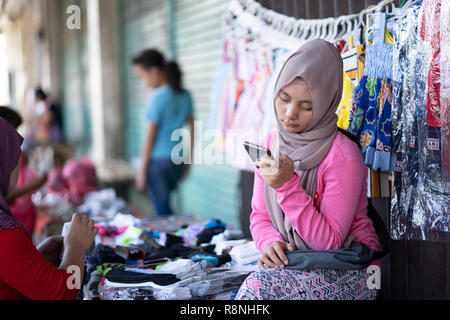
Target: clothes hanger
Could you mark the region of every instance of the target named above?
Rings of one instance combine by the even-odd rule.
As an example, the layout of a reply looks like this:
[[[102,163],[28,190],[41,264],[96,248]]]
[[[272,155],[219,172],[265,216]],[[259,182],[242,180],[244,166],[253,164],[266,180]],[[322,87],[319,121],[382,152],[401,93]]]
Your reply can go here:
[[[322,26],[320,22],[317,22],[315,25],[315,35],[313,39],[315,39],[319,38],[321,32],[321,28]]]
[[[333,31],[329,33],[328,41],[332,41],[336,38],[338,31],[338,27],[341,22],[342,18],[340,17],[339,17],[333,21],[331,29]]]
[[[299,33],[298,37],[300,42],[305,42],[311,29],[311,25],[312,25],[310,21],[306,20],[301,24],[299,24]]]
[[[299,38],[299,37],[301,33],[301,32],[300,28],[302,24],[301,25],[301,20],[297,20],[294,25],[293,28],[293,33],[290,35],[295,38]]]
[[[351,18],[347,18],[346,21],[346,27],[341,34],[336,40],[344,40],[345,42],[342,52],[345,52],[356,47],[355,43],[354,42],[354,38],[353,33],[355,33],[354,26],[355,25],[356,25],[356,19]],[[352,45],[350,45],[350,39],[351,37]],[[355,24],[352,23],[355,21]]]
[[[319,39],[324,39],[326,34],[326,29],[327,25],[325,21],[323,21],[320,25]]]
[[[316,26],[314,22],[312,21],[311,20],[308,27],[308,31],[305,37],[304,41],[308,41],[313,38],[316,32],[316,29],[315,31]]]
[[[352,32],[353,28],[353,20],[352,18],[347,16],[343,16],[339,22],[340,23],[337,24],[342,26],[342,30],[338,33],[338,27],[336,27],[336,35],[334,35],[334,39],[337,40],[345,39],[348,34]]]
[[[313,31],[314,31],[310,38],[306,40],[309,40],[307,41],[315,39],[319,36],[320,28],[320,24],[316,22],[315,22],[312,27],[313,27]]]
[[[323,32],[321,35],[321,39],[325,39],[326,40],[330,39],[330,35],[332,34],[332,24],[334,23],[335,19],[333,18],[327,18],[324,22]]]

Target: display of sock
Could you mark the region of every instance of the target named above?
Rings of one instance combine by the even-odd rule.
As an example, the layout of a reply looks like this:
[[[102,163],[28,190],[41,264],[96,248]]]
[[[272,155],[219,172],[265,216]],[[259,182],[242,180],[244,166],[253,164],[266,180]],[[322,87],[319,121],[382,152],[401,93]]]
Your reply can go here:
[[[92,252],[89,257],[88,262],[91,265],[95,266],[100,265],[104,263],[124,263],[125,259],[117,254],[114,249],[114,248],[100,244],[99,244],[94,247],[94,248]]]
[[[230,255],[235,262],[239,264],[245,265],[248,264],[255,263],[261,258],[261,254],[257,248],[256,247],[254,241],[251,241],[246,243],[235,246],[230,250]]]
[[[136,247],[135,247],[116,246],[115,249],[115,253],[123,258],[127,260],[143,260],[146,254],[145,251]]]
[[[116,269],[123,269],[127,267],[127,265],[126,264],[116,263],[105,263],[97,266],[96,269],[99,274],[103,276],[104,276],[110,271]]]
[[[179,279],[183,280],[189,278],[193,276],[206,276],[206,272],[202,268],[200,264],[193,261],[189,259],[179,259],[168,263],[164,265],[158,269],[160,271],[172,273],[176,275]]]
[[[209,243],[214,235],[215,235],[219,234],[225,231],[225,228],[223,227],[218,227],[214,228],[208,228],[203,231],[199,234],[197,236],[197,244],[198,246],[202,244],[203,243]]]
[[[102,286],[99,290],[99,296],[101,300],[155,300],[154,295],[154,288],[138,287],[114,287]]]
[[[150,274],[138,272],[128,271],[121,269],[113,269],[106,274],[105,277],[108,281],[116,283],[129,284],[140,284],[144,283],[151,282],[159,286],[165,286],[173,284],[181,280],[173,274],[168,274],[163,273],[157,274]]]
[[[213,219],[206,223],[205,226],[206,228],[211,229],[224,227],[227,225],[224,223],[220,221],[222,220],[217,219]]]
[[[190,256],[191,261],[197,262],[205,260],[211,263],[214,267],[218,267],[222,265],[227,262],[231,261],[231,256],[227,254],[222,255],[218,256],[212,254],[202,253],[198,253]]]

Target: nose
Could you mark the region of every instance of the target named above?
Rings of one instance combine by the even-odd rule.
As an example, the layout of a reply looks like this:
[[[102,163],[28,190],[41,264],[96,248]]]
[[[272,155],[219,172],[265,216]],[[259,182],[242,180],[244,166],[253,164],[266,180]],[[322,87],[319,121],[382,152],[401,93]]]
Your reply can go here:
[[[287,119],[292,120],[296,120],[297,118],[297,112],[296,107],[293,103],[289,103],[286,108],[285,115]]]

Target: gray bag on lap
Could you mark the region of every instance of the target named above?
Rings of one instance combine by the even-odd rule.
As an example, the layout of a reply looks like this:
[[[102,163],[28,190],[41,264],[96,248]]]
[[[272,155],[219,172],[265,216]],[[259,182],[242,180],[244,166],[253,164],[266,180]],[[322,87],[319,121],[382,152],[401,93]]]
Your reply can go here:
[[[357,270],[366,268],[370,265],[374,257],[374,251],[368,248],[365,244],[355,241],[353,241],[350,247],[332,250],[305,250],[287,251],[286,254],[289,264],[285,266],[285,269],[303,270],[306,269],[310,270],[315,269],[334,269]]]

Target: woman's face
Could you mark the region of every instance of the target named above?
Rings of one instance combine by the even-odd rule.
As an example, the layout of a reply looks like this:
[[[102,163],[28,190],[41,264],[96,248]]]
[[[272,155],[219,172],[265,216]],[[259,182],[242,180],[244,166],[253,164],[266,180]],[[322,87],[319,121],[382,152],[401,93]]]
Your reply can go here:
[[[308,126],[312,118],[312,102],[306,83],[303,79],[297,78],[295,80],[281,89],[278,93],[275,99],[275,105],[278,118],[284,127],[288,132],[297,133],[303,132]]]
[[[147,69],[139,65],[135,65],[134,70],[136,76],[140,78],[144,82],[147,87],[152,88],[156,88],[160,86],[161,80],[161,71],[156,67],[151,67]]]
[[[12,192],[15,188],[17,184],[19,173],[19,165],[17,165],[17,166],[11,174],[10,177],[9,187],[8,190],[8,194]]]

